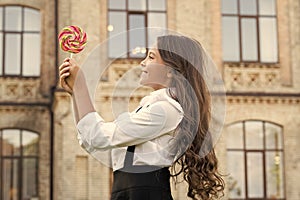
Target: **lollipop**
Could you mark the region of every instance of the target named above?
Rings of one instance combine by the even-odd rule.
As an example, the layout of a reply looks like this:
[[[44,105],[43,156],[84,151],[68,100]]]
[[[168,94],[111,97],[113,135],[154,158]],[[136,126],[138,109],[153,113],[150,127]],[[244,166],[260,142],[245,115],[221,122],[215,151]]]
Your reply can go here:
[[[64,51],[71,53],[71,58],[73,53],[74,54],[81,52],[84,48],[86,44],[87,40],[87,36],[86,34],[80,27],[76,26],[68,26],[64,28],[63,28],[60,33],[58,37],[61,49]]]

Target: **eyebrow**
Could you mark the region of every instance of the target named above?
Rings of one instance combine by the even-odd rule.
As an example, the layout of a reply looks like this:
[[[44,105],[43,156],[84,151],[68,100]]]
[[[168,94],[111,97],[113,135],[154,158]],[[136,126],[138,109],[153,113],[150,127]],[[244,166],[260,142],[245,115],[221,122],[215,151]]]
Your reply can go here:
[[[155,56],[156,55],[154,51],[153,50],[149,50],[148,54],[149,52],[149,55],[152,54]]]

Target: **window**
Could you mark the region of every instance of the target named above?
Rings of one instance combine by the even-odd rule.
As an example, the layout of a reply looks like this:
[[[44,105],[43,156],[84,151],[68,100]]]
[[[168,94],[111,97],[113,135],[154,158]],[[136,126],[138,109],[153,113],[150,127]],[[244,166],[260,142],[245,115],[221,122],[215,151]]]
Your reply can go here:
[[[146,47],[154,43],[157,33],[151,29],[146,29],[146,27],[156,27],[164,29],[166,28],[166,4],[165,0],[108,0],[108,6],[109,10],[108,15],[108,24],[107,29],[110,37],[114,37],[109,42],[109,54],[108,52],[110,58],[140,58],[145,56],[146,51]]]
[[[277,20],[276,11],[276,0],[222,0],[222,30],[223,60],[226,62],[250,62],[273,63],[279,62],[278,61]]]
[[[0,131],[0,200],[4,200],[8,199],[17,200],[30,199],[38,196],[38,148],[39,138],[38,134],[30,131],[17,129],[4,129]]]
[[[40,35],[41,27],[40,23],[41,19],[40,12],[34,9],[20,6],[0,6],[0,76],[13,76],[36,77],[40,75],[40,70],[41,40]]]
[[[229,177],[228,183],[229,193],[229,199],[234,200],[246,200],[250,199],[263,200],[281,200],[285,199],[283,165],[283,138],[282,127],[272,123],[261,121],[244,121],[229,125],[226,130],[227,134],[227,158]]]

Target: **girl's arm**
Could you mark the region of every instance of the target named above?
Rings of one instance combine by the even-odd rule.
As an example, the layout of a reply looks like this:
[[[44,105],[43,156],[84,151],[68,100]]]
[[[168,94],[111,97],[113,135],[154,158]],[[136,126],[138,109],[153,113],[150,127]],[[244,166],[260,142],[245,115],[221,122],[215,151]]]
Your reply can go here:
[[[86,81],[83,73],[74,59],[66,58],[63,64],[59,67],[60,73],[60,84],[68,93],[72,95],[73,104],[73,108],[76,122],[77,123],[87,114],[95,111],[94,107],[91,100],[86,83]]]
[[[81,82],[77,82],[77,79],[74,85],[73,92],[73,98],[72,96],[73,102],[73,108],[74,110],[76,123],[77,123],[86,115],[91,112],[95,112],[95,109],[92,103],[85,80],[85,79]]]
[[[118,116],[114,122],[105,122],[100,115],[96,113],[89,94],[84,75],[76,63],[73,59],[66,59],[64,63],[60,67],[60,78],[61,86],[72,95],[73,105],[74,112],[81,145],[89,152],[102,149],[108,149],[133,145],[140,144],[153,139],[169,133],[177,127],[183,117],[183,113],[176,108],[167,101],[159,101],[143,108],[137,113],[124,113]]]

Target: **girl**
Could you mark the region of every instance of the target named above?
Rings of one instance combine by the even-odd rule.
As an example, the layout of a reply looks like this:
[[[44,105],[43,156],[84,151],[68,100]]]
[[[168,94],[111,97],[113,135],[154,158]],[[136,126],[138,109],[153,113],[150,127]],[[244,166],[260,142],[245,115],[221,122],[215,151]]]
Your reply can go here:
[[[184,180],[188,183],[188,189],[187,196],[193,199],[209,199],[218,198],[224,189],[224,182],[219,173],[217,159],[214,152],[211,134],[209,130],[211,115],[210,111],[211,101],[209,92],[204,79],[206,54],[198,42],[185,36],[167,35],[156,38],[157,42],[148,52],[146,58],[141,62],[142,72],[139,84],[153,88],[154,92],[142,99],[139,107],[134,112],[121,114],[112,122],[105,122],[95,110],[88,93],[85,77],[73,58],[67,58],[60,67],[60,83],[63,88],[72,95],[74,110],[79,136],[79,141],[83,148],[90,153],[101,150],[112,149],[111,155],[114,173],[114,179],[111,200],[142,200],[171,200],[169,166],[173,171],[173,176],[183,175]]]

